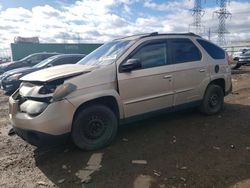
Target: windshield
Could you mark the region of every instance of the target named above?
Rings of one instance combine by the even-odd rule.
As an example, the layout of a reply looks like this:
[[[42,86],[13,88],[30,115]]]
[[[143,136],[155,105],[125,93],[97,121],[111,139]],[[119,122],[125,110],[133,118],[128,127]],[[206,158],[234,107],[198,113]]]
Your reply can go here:
[[[122,41],[114,41],[103,44],[102,46],[98,48],[94,51],[78,62],[77,64],[89,65],[94,66],[101,66],[110,64],[114,62],[118,56],[124,52],[134,41],[124,40]]]
[[[250,50],[249,50],[244,53],[246,55],[250,55]]]
[[[50,63],[55,59],[57,58],[57,56],[54,56],[50,57],[33,66],[35,68],[41,68],[46,66]]]
[[[32,55],[29,55],[18,61],[25,61],[29,60],[33,55],[34,57],[34,54],[30,54]]]

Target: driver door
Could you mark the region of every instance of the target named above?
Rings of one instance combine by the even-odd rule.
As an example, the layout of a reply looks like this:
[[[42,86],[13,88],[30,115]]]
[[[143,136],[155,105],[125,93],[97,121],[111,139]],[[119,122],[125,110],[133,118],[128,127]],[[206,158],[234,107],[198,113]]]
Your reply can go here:
[[[168,64],[169,62],[168,54],[167,49],[167,42],[161,40],[159,41],[153,41],[145,43],[136,48],[125,60],[124,63],[129,59],[138,59],[141,63],[141,68],[127,72],[119,71],[118,76],[118,81],[119,91],[124,108],[125,117],[131,117],[137,115],[173,106],[173,85],[172,81],[173,69],[173,65]]]

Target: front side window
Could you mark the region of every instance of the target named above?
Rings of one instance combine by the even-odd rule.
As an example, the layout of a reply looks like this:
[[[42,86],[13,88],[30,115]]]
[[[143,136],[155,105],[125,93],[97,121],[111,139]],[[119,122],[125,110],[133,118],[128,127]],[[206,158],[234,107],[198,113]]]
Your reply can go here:
[[[213,59],[224,59],[225,57],[225,51],[219,47],[211,43],[204,40],[198,39],[197,40],[197,41],[206,51]]]
[[[148,44],[142,47],[131,56],[130,55],[130,59],[138,59],[141,63],[142,67],[141,67],[142,69],[166,65],[167,59],[167,53],[166,55],[167,50],[167,46],[165,42],[161,42],[163,43],[158,43]]]
[[[175,64],[189,62],[197,61],[201,60],[201,53],[200,51],[191,40],[187,39],[170,39],[169,42],[169,46],[171,50],[172,58],[172,63]]]

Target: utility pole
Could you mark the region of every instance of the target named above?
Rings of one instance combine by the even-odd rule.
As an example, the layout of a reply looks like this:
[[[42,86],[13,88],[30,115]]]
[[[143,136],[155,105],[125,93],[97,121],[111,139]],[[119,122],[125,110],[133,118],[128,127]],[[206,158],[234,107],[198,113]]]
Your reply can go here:
[[[77,33],[77,39],[78,43],[81,43],[81,38],[80,33]]]
[[[189,25],[189,30],[190,32],[190,28],[191,26],[194,30],[194,33],[198,35],[202,35],[204,32],[204,27],[201,23],[201,19],[204,15],[205,11],[202,8],[201,1],[203,0],[195,0],[194,2],[194,6],[192,10],[191,8],[193,19],[193,23]]]
[[[208,39],[210,42],[211,38],[211,29],[209,27],[208,32]]]
[[[232,16],[232,15],[227,9],[227,4],[228,4],[230,0],[217,0],[217,3],[220,7],[220,9],[213,12],[218,16],[219,22],[218,29],[217,31],[218,37],[217,41],[220,46],[225,46],[227,42],[226,43],[225,34],[230,32],[226,29],[226,20],[227,18]]]

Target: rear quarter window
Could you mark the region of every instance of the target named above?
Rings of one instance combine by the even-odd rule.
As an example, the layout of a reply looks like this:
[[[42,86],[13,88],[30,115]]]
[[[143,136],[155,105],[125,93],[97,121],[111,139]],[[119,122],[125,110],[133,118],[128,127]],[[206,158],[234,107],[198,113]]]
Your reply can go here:
[[[219,47],[207,41],[199,39],[197,39],[197,41],[205,50],[213,59],[224,59],[225,57],[225,51]]]
[[[169,39],[169,44],[171,49],[172,59],[172,63],[174,64],[190,62],[197,61],[201,60],[202,56],[201,57],[201,53],[199,50],[191,40],[183,38],[180,38],[176,39]]]

